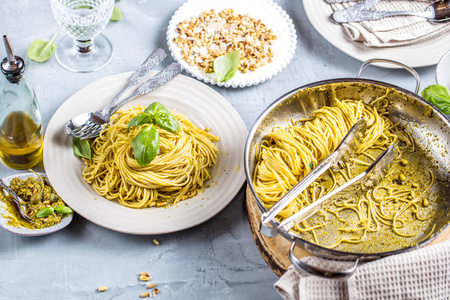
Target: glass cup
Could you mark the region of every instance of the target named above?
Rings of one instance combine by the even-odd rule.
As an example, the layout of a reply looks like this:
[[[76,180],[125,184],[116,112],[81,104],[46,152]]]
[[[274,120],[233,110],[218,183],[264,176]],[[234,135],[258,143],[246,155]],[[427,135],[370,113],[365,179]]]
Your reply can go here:
[[[51,0],[51,6],[53,14],[58,24],[65,32],[69,36],[64,36],[58,43],[55,55],[60,65],[69,70],[75,72],[91,72],[101,69],[109,63],[113,54],[113,49],[111,43],[104,35],[100,34],[107,24],[112,14],[114,6],[114,0]]]

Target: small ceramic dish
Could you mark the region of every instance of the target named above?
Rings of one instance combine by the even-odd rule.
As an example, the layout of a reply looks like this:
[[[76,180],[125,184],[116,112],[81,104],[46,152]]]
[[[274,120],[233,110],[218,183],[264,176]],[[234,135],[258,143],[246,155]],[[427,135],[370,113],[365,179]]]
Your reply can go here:
[[[0,200],[0,226],[6,230],[13,233],[20,235],[27,236],[38,236],[50,234],[60,230],[64,228],[72,221],[73,217],[73,213],[70,214],[63,218],[60,223],[57,224],[50,227],[39,229],[31,229],[24,227],[16,227],[8,224],[8,219],[4,217],[10,215],[10,212],[7,210],[5,202]],[[37,175],[30,173],[23,173],[10,176],[3,178],[3,180],[8,186],[13,178],[17,177],[23,180],[31,176],[33,177],[37,177]],[[47,177],[45,173],[38,173],[39,175]]]
[[[440,60],[437,65],[436,69],[436,73],[435,75],[437,84],[442,85],[449,89],[450,89],[450,51],[448,51]]]

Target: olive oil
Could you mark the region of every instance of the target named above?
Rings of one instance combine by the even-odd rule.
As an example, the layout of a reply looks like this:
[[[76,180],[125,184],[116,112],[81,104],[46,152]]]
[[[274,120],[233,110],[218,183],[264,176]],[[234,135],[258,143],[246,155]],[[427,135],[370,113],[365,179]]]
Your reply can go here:
[[[0,157],[5,165],[11,168],[18,169],[26,169],[34,166],[41,160],[42,154],[43,139],[42,132],[42,126],[36,124],[27,113],[21,112],[11,112],[0,126]]]
[[[1,63],[1,71],[5,77],[0,79],[0,158],[6,166],[16,169],[27,169],[37,164],[42,158],[43,133],[41,116],[37,99],[33,89],[28,83],[24,76],[25,64],[22,58],[15,56],[12,48],[6,36],[2,36],[6,48],[7,56]]]

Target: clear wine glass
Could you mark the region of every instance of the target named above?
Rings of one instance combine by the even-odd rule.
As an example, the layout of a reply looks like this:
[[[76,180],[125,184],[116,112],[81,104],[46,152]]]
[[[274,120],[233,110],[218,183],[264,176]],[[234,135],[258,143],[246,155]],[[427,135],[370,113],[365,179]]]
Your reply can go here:
[[[113,54],[113,48],[110,42],[104,35],[100,34],[107,24],[112,14],[114,6],[114,0],[51,0],[51,6],[53,14],[59,26],[66,32],[68,36],[64,36],[58,43],[56,54],[57,61],[65,68],[74,72],[91,72],[101,69],[109,63]]]

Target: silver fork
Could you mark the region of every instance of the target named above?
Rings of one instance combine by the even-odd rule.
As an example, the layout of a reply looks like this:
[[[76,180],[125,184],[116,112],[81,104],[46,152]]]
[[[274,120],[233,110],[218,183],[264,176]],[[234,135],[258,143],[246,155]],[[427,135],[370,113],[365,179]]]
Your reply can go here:
[[[141,65],[131,76],[128,83],[126,85],[108,104],[103,110],[100,110],[93,113],[87,113],[79,115],[67,122],[65,128],[65,132],[70,136],[83,136],[88,133],[83,132],[89,128],[96,128],[110,121],[109,118],[108,112],[114,104],[124,93],[127,90],[131,87],[141,82],[158,64],[162,62],[167,55],[162,48],[155,49]]]
[[[357,143],[361,142],[360,137],[365,133],[367,126],[365,119],[359,119],[356,123],[350,130],[339,145],[336,150],[332,153],[311,172],[307,175],[279,200],[269,210],[262,214],[260,226],[260,230],[265,236],[272,237],[278,234],[277,228],[268,226],[268,225],[276,216],[280,212],[293,200],[313,182],[331,167],[334,169],[338,169],[338,163],[343,159],[345,160],[357,147]]]
[[[10,194],[18,208],[20,215],[26,220],[31,223],[34,223],[34,221],[28,217],[28,215],[22,210],[26,208],[24,204],[26,202],[14,192],[1,178],[0,181],[0,185],[4,190]]]
[[[384,177],[384,173],[388,170],[390,164],[396,156],[397,152],[396,148],[398,144],[395,142],[387,149],[364,171],[344,184],[302,209],[298,212],[282,221],[277,228],[278,231],[288,231],[298,223],[310,217],[322,209],[336,199],[335,196],[343,192],[348,193],[348,188],[358,182],[362,188],[368,188],[373,187]]]
[[[90,122],[82,125],[80,129],[75,132],[69,132],[66,125],[66,133],[71,136],[82,139],[86,139],[93,138],[99,135],[101,131],[105,129],[109,122],[112,115],[122,106],[139,96],[149,93],[172,79],[182,71],[181,65],[177,63],[172,63],[157,74],[142,84],[133,94],[116,104],[111,101],[104,109],[90,114]]]

